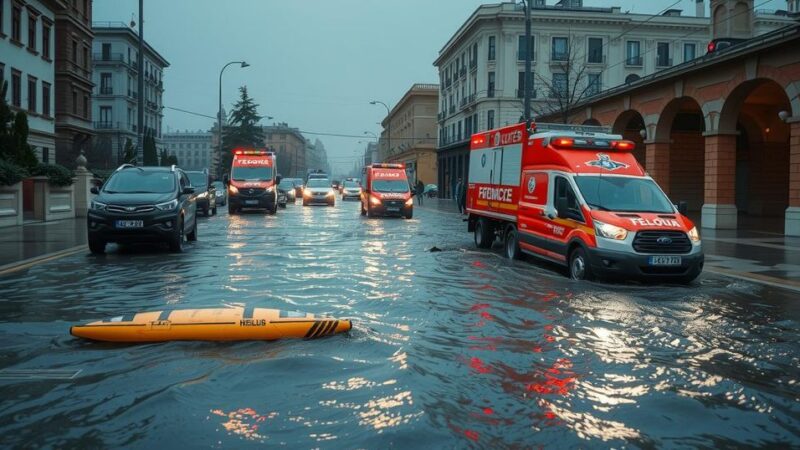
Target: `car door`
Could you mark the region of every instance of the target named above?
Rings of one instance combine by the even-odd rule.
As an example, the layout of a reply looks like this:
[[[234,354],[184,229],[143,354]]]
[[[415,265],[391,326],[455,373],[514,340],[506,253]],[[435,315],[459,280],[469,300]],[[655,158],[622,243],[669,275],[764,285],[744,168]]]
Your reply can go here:
[[[558,253],[566,255],[567,245],[575,230],[585,226],[585,222],[578,198],[572,185],[569,178],[563,175],[555,175],[555,179],[553,197],[553,204],[555,208],[556,217],[552,220],[548,220],[547,228],[550,233],[551,237],[557,245]]]
[[[184,207],[184,215],[185,213],[184,224],[185,230],[191,230],[194,226],[197,217],[196,210],[196,194],[183,194],[183,189],[186,187],[191,187],[191,183],[185,173],[180,172],[180,184],[181,194],[180,200]]]
[[[552,233],[547,226],[550,220],[547,216],[548,212],[548,203],[550,187],[550,178],[548,173],[543,171],[525,171],[522,176],[522,180],[519,201],[519,211],[518,218],[521,241],[526,244],[542,247],[542,240],[551,239]]]

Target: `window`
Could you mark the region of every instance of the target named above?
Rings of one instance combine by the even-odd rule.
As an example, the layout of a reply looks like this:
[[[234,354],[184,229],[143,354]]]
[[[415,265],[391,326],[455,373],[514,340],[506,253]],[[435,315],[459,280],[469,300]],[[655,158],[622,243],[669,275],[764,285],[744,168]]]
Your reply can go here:
[[[83,98],[84,103],[83,106],[84,106],[83,113],[83,117],[88,118],[90,117],[90,100],[88,95],[84,95]]]
[[[494,97],[495,93],[495,72],[488,72],[488,77],[487,96],[491,98],[492,97]]]
[[[44,82],[42,82],[42,114],[47,117],[50,117],[51,113],[50,107],[51,99],[50,101],[51,84]]]
[[[477,64],[478,56],[478,44],[474,42],[472,49],[472,59],[471,61],[473,66]]]
[[[42,57],[46,59],[50,59],[50,36],[51,30],[50,26],[43,24],[42,31]]]
[[[3,31],[4,17],[4,6],[5,0],[0,0],[0,37],[4,37]]]
[[[12,97],[12,105],[17,107],[21,107],[21,72],[12,70]]]
[[[518,52],[517,59],[520,61],[524,61],[526,58],[526,53],[528,50],[528,46],[526,46],[525,36],[521,34],[518,38]],[[535,37],[530,35],[530,56],[531,60],[535,60]]]
[[[47,147],[43,147],[42,150],[42,162],[46,164],[48,164],[50,161],[50,154],[49,150],[51,150]]]
[[[683,53],[683,60],[684,62],[689,61],[695,59],[696,55],[696,44],[692,43],[686,43],[684,44]]]
[[[670,50],[668,42],[657,42],[656,57],[656,67],[668,67],[672,65],[669,53]]]
[[[495,36],[489,36],[488,45],[488,60],[490,61],[494,61],[496,56],[496,40]]]
[[[4,64],[0,63],[0,87],[2,87],[5,81],[5,75],[4,71],[5,67]],[[0,0],[0,6],[2,6],[2,0]],[[2,16],[0,16],[0,21],[2,18]]]
[[[490,110],[488,111],[487,112],[487,129],[492,130],[490,129],[494,129],[495,123],[495,112],[494,110]]]
[[[551,59],[554,61],[566,61],[569,56],[569,39],[565,37],[552,37],[552,54]]]
[[[77,116],[78,112],[78,96],[77,91],[73,90],[72,93],[72,114]]]
[[[28,16],[28,49],[35,51],[36,49],[36,39],[37,19],[29,11]]]
[[[642,66],[642,59],[640,51],[640,41],[627,41],[626,46],[626,64],[630,66]]]
[[[88,48],[85,46],[83,46],[83,63],[84,67],[88,70],[90,69],[90,61]]]
[[[558,205],[563,204],[567,211],[558,211],[559,218],[567,218],[583,222],[584,221],[577,198],[574,191],[566,178],[562,176],[556,177],[555,190],[555,202],[558,210]]]
[[[459,140],[459,142],[462,138],[462,121],[458,121],[457,130],[457,140]]]
[[[568,96],[568,81],[566,73],[553,73],[553,89],[552,96],[556,98],[564,98]]]
[[[77,65],[78,65],[78,55],[77,48],[78,50],[78,45],[77,41],[72,41],[71,50],[71,61]]]
[[[101,56],[104,61],[107,61],[111,59],[111,44],[109,43],[103,43],[102,46],[102,56]]]
[[[526,72],[522,71],[518,73],[518,79],[517,98],[524,98],[525,90],[525,73]]]
[[[105,95],[110,95],[113,93],[112,86],[112,73],[101,73],[100,94]]]
[[[19,44],[21,41],[21,8],[17,6],[12,6],[12,30],[11,39]]]
[[[99,108],[100,114],[99,120],[101,124],[101,127],[107,128],[111,128],[112,118],[112,108],[109,106],[103,106]]]
[[[28,111],[32,112],[36,112],[37,98],[37,79],[28,75],[28,103],[27,107]]]
[[[601,73],[588,73],[587,84],[586,96],[590,96],[595,95],[599,93],[601,89]]]
[[[588,38],[588,63],[594,63],[598,64],[603,63],[603,42],[602,38]]]

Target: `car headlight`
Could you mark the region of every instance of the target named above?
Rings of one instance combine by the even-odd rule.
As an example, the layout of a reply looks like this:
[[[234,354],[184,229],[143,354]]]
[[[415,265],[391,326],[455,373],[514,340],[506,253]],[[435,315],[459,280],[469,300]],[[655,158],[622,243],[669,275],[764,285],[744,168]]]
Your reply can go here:
[[[624,229],[624,228],[594,220],[596,234],[602,237],[610,239],[619,240],[624,240],[628,234],[628,230]]]
[[[234,194],[238,194],[239,192],[238,188],[232,185],[229,185],[228,190],[229,188],[229,193]]]
[[[376,205],[376,206],[381,204],[381,200],[378,198],[374,196],[371,196],[370,198],[370,202],[372,205]]]
[[[91,201],[91,209],[99,211],[105,211],[107,206],[107,204],[95,201]]]
[[[327,196],[330,197],[335,195],[334,190],[332,189],[328,191]]]
[[[304,189],[303,192],[303,196],[306,197],[311,197],[312,195],[311,191],[307,189]]]
[[[164,211],[168,211],[172,210],[176,208],[178,204],[178,200],[176,199],[172,199],[174,200],[168,202],[155,205],[157,209]]]
[[[208,196],[208,192],[206,191],[201,193],[196,197],[201,198],[206,198]]]
[[[405,202],[405,206],[413,206],[413,197],[411,197]]]
[[[272,193],[274,191],[274,187],[268,187],[267,189],[266,187],[266,192],[268,193]]]
[[[696,227],[693,227],[688,233],[688,235],[691,241],[697,243],[695,242],[700,242],[700,236],[698,231]]]

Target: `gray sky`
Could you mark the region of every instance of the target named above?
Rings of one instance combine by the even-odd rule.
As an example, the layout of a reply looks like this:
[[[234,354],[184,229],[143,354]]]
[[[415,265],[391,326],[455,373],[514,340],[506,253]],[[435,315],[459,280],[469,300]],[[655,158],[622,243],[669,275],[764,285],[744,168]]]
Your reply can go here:
[[[432,63],[441,47],[478,5],[492,1],[468,0],[411,0],[393,1],[355,0],[302,1],[292,0],[145,0],[145,39],[171,63],[164,76],[165,88],[164,105],[211,115],[216,115],[219,70],[228,61],[245,59],[252,66],[244,69],[232,66],[224,72],[223,102],[227,110],[238,95],[237,88],[244,84],[260,106],[259,113],[307,131],[360,135],[366,130],[380,134],[380,122],[386,113],[384,107],[368,105],[370,100],[380,100],[392,106],[413,83],[437,83],[439,78]],[[363,153],[364,144],[358,139],[321,136],[334,169],[348,170],[353,165],[354,152]],[[130,21],[132,13],[138,13],[138,0],[94,0],[94,21]],[[676,0],[624,0],[602,1],[584,0],[587,6],[618,6],[636,13],[656,13],[672,4]],[[209,129],[213,120],[165,109],[164,129]],[[683,9],[686,15],[694,15],[694,0],[681,0],[674,8]],[[757,0],[757,8],[785,8],[785,0],[774,0],[765,4]]]

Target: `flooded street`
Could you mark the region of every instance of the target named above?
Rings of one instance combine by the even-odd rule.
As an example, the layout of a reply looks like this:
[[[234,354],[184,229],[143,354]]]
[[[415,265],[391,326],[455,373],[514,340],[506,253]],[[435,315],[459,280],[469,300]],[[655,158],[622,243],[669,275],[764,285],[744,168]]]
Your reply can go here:
[[[647,286],[573,282],[547,264],[506,260],[499,251],[478,251],[457,215],[418,208],[412,220],[363,218],[357,202],[337,203],[334,208],[291,205],[274,216],[251,214],[200,218],[199,239],[182,255],[164,249],[110,246],[107,256],[72,255],[0,279],[0,340],[0,441],[4,447],[240,448],[265,444],[295,448],[478,447],[509,448],[639,447],[792,447],[800,444],[800,307],[793,293],[707,274],[690,286]],[[141,345],[123,345],[83,341],[69,335],[70,325],[139,311],[243,304],[354,319],[352,333],[322,339],[234,343],[182,342]]]

